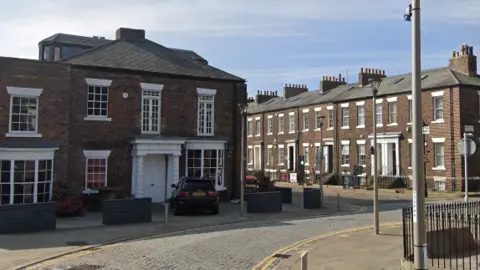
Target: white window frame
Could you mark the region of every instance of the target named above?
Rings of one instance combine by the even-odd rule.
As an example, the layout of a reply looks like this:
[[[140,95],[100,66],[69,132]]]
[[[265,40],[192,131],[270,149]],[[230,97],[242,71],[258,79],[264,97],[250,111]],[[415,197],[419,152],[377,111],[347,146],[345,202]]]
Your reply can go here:
[[[10,96],[9,120],[8,127],[8,133],[6,133],[6,137],[41,138],[42,134],[39,131],[39,125],[38,127],[39,119],[39,98],[43,91],[43,88],[28,88],[7,86],[7,91]],[[22,98],[30,98],[36,100],[35,123],[34,122],[35,127],[35,131],[20,131],[12,130],[12,126],[13,100],[15,97]]]
[[[361,102],[356,102],[357,112],[357,124],[356,128],[365,128],[365,101],[359,101]],[[363,113],[361,115],[359,108],[361,108],[363,109]],[[362,119],[362,121],[359,120]]]
[[[268,115],[267,118],[267,135],[272,135],[273,133],[273,115]]]
[[[393,97],[391,98],[387,98],[388,110],[388,122],[387,126],[398,126],[398,114],[397,97]],[[394,112],[393,109],[393,108],[395,108]]]
[[[215,89],[197,88],[197,101],[198,99],[197,106],[197,136],[214,136],[215,132],[215,98],[217,90]],[[207,103],[212,105],[211,112],[211,132],[207,132],[207,123],[208,123],[206,115],[207,115],[207,110],[205,106],[204,108],[204,117],[205,115],[203,122],[204,122],[203,129],[204,127],[203,133],[200,129],[200,121],[201,123],[200,116],[200,104],[202,104],[203,102],[206,107]],[[213,98],[209,101],[205,100],[201,100],[200,96],[207,96]]]
[[[185,154],[185,171],[187,176],[190,168],[197,168],[196,166],[192,167],[189,167],[189,162],[188,162],[191,157],[189,155],[189,151],[201,151],[200,158],[200,167],[197,167],[200,171],[202,179],[204,176],[205,169],[215,169],[215,175],[214,179],[215,183],[215,189],[218,191],[226,190],[225,183],[225,154],[224,143],[214,142],[216,143],[203,144],[187,143]],[[211,166],[206,166],[205,162],[206,158],[205,155],[205,151],[212,151],[216,152],[216,159],[210,157],[210,160],[216,160],[214,167],[211,162],[208,164]],[[191,158],[196,159],[195,156]],[[220,174],[217,172],[221,172]]]
[[[309,116],[309,109],[305,109],[302,111],[303,119],[303,130],[301,131],[305,132],[309,131],[310,127]]]
[[[303,146],[302,149],[304,157],[304,166],[308,166],[310,165],[309,163],[310,159],[309,161],[310,151],[310,147],[309,143],[303,143],[302,146]]]
[[[284,134],[285,122],[284,114],[278,114],[278,134]]]
[[[412,124],[413,114],[413,108],[412,95],[407,95],[407,101],[409,113],[407,124],[410,125]]]
[[[270,166],[274,164],[274,158],[273,145],[267,145],[266,160],[266,165]]]
[[[383,99],[377,99],[376,102],[375,107],[376,107],[375,111],[376,115],[376,122],[377,120],[376,126],[379,127],[383,127]],[[380,109],[380,114],[379,112]]]
[[[358,140],[356,141],[357,145],[357,164],[360,166],[366,167],[366,162],[367,158],[366,151],[366,140]],[[364,163],[365,164],[360,164],[360,159],[361,153],[360,149],[363,149]]]
[[[283,166],[284,164],[285,156],[285,152],[284,150],[285,148],[283,144],[279,145],[278,146],[278,151],[277,156],[278,160],[277,161],[278,165],[279,165]],[[279,150],[282,149],[282,151]]]
[[[342,106],[341,107],[342,123],[341,129],[349,129],[349,117],[350,113],[349,108],[349,103],[344,103],[340,105]]]
[[[431,139],[433,143],[433,150],[434,158],[433,162],[434,168],[433,166],[432,170],[446,170],[445,163],[445,143],[446,139],[444,138],[431,138]],[[439,153],[437,153],[437,145],[441,145],[443,147],[443,151],[442,160],[443,165],[437,165],[437,160]]]
[[[255,145],[253,149],[254,149],[254,156],[253,160],[254,170],[261,170],[262,168],[262,147],[259,145]],[[259,160],[256,159],[257,154],[255,153],[259,152],[258,153]]]
[[[247,121],[247,135],[248,137],[252,137],[253,135],[253,120],[252,118],[248,118]]]
[[[112,82],[112,80],[102,79],[90,78],[86,78],[87,90],[87,110],[86,115],[84,118],[85,121],[111,121],[112,119],[108,116],[110,113],[109,108],[109,104],[110,100],[109,97],[110,93],[110,89]],[[107,114],[106,116],[98,115],[89,115],[88,112],[88,104],[89,100],[88,98],[89,92],[88,94],[89,88],[90,86],[97,87],[106,87],[107,89]]]
[[[342,140],[341,143],[341,167],[350,167],[350,141],[348,140]],[[343,153],[343,149],[345,146],[348,147],[348,155],[345,155]],[[347,157],[345,159],[348,159],[348,163],[344,163],[344,155],[345,156]]]
[[[261,129],[262,125],[261,122],[261,118],[259,117],[255,117],[255,135],[256,137],[261,136]]]
[[[333,130],[335,126],[335,118],[334,120],[335,115],[334,106],[327,106],[327,130]]]
[[[446,191],[446,189],[447,177],[443,176],[435,176],[433,177],[435,189],[437,192],[440,191]]]
[[[92,159],[93,160],[97,159],[100,160],[102,159],[105,160],[105,176],[104,187],[108,186],[108,161],[111,151],[112,150],[84,150],[85,162],[85,190],[89,190],[88,185],[88,160]]]
[[[142,91],[141,108],[141,130],[142,134],[161,134],[161,93],[165,85],[161,84],[140,83]],[[158,129],[157,131],[153,131],[153,123],[152,119],[153,113],[153,103],[154,99],[158,101],[158,117],[156,122]],[[147,130],[144,130],[144,124],[143,126],[144,120],[144,103],[145,99],[149,101],[149,115],[148,120]],[[154,95],[146,95],[146,93],[150,93]]]
[[[296,133],[295,126],[295,112],[290,112],[289,115],[289,132],[290,134],[295,133]],[[293,122],[292,120],[293,118]]]
[[[314,109],[315,113],[315,130],[318,131],[320,130],[319,120],[322,120],[320,121],[324,122],[322,119],[321,111],[321,107],[319,107]],[[325,125],[325,123],[322,124]]]
[[[432,97],[433,117],[433,121],[430,123],[445,123],[445,119],[444,121],[445,114],[444,91],[438,91],[430,93]],[[442,99],[442,107],[441,109],[437,108],[437,103],[440,98]],[[442,116],[441,118],[437,115],[439,110],[443,111],[442,112]]]
[[[248,158],[247,163],[249,165],[253,165],[254,156],[254,152],[252,144],[251,146],[250,144],[247,148],[247,160]]]

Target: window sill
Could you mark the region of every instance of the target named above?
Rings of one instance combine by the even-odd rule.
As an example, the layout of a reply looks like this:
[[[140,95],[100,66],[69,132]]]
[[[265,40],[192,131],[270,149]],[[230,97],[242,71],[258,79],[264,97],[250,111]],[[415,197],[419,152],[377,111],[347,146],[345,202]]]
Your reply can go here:
[[[311,165],[309,163],[305,163],[305,164],[303,165],[307,167]]]
[[[256,134],[255,137],[260,137],[261,135],[260,134]]]
[[[413,168],[410,166],[407,168],[411,170]]]
[[[273,133],[267,133],[266,135],[271,136],[269,135],[273,135]]]
[[[398,126],[398,123],[389,123],[391,124],[387,124],[387,126],[391,127],[394,126]]]
[[[435,171],[442,171],[446,170],[446,167],[433,167],[432,170]]]
[[[85,119],[83,120],[88,121],[100,121],[109,122],[113,119],[112,118],[106,117],[98,117],[88,116],[83,118]]]
[[[435,120],[430,123],[437,124],[444,124],[445,122],[445,120],[443,119],[437,119],[439,120]]]
[[[341,167],[350,167],[350,165],[348,164],[342,164]]]
[[[349,126],[342,126],[341,128],[342,130],[349,129]]]
[[[412,122],[408,122],[407,125],[412,125]]]
[[[302,130],[302,132],[309,132],[311,130],[307,129],[303,129],[305,130]]]
[[[321,128],[315,128],[314,131],[321,131]]]
[[[284,166],[284,163],[278,163],[280,164],[276,164],[279,166]]]
[[[364,125],[360,125],[355,127],[358,129],[367,127]]]
[[[247,137],[253,137],[253,135],[247,135]]]
[[[283,132],[279,132],[278,135],[283,135],[285,133]]]
[[[329,128],[326,129],[328,130],[333,130],[335,128],[331,127]]]
[[[9,137],[26,138],[41,138],[42,136],[42,134],[36,133],[22,133],[8,132],[10,133],[6,133],[5,137]]]
[[[253,166],[253,162],[251,163],[247,163],[248,166]]]
[[[86,189],[82,191],[82,194],[90,195],[91,194],[98,194],[99,192],[99,190],[87,189]]]
[[[295,134],[297,132],[293,131],[290,131],[289,134]]]
[[[383,124],[376,124],[376,127],[383,127]]]

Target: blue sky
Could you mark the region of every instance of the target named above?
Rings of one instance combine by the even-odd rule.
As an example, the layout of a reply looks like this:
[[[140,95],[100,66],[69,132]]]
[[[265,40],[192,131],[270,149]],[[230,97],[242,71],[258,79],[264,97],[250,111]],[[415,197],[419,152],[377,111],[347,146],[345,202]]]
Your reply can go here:
[[[38,41],[57,32],[113,38],[115,30],[120,27],[140,28],[147,30],[147,38],[166,46],[195,50],[213,65],[247,79],[249,92],[252,96],[258,90],[281,91],[285,83],[305,84],[311,89],[317,89],[322,76],[336,76],[341,72],[351,83],[356,81],[360,67],[384,69],[390,75],[406,72],[411,70],[411,24],[403,20],[403,13],[408,4],[409,0],[303,0],[291,1],[283,0],[243,1],[225,0],[96,0],[69,1],[53,0],[18,0],[14,1],[3,1],[0,5],[0,34],[2,38],[1,55],[24,58],[37,58]],[[480,49],[480,0],[422,0],[423,68],[446,66],[453,50],[458,50],[463,42]]]

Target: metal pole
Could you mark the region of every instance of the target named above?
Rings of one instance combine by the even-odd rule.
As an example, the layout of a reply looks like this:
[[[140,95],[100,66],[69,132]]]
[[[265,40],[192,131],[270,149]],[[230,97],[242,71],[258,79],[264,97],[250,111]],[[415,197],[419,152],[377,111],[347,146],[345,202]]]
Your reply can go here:
[[[321,194],[321,207],[323,207],[324,198],[323,185],[323,180],[322,173],[324,169],[323,164],[323,150],[324,152],[323,145],[323,119],[320,126],[320,155],[319,160],[320,168],[318,168],[318,169],[320,173],[319,178],[319,182]]]
[[[465,194],[464,201],[467,202],[468,202],[468,162],[468,155],[469,147],[467,139],[468,133],[464,133],[464,153],[465,151],[464,158],[464,167],[465,185]]]
[[[374,235],[379,235],[379,211],[378,190],[377,177],[378,169],[377,165],[378,161],[377,152],[378,154],[377,147],[377,138],[376,123],[377,119],[376,110],[377,107],[376,102],[376,90],[378,89],[373,89],[374,93],[373,94],[373,145],[374,154],[373,165],[374,169],[373,174],[373,201],[374,223]]]
[[[422,108],[421,69],[421,39],[420,4],[420,0],[413,0],[412,3],[412,77],[412,93],[413,115],[413,162],[412,166],[413,176],[413,217],[414,227],[413,231],[414,239],[414,269],[419,270],[424,270],[428,269],[428,264],[425,224],[425,213],[424,180],[424,172],[423,167],[424,157],[422,149],[424,147],[423,142],[423,123]]]
[[[241,194],[240,195],[240,217],[243,218],[245,217],[245,206],[244,202],[245,196],[245,164],[246,160],[245,155],[245,115],[244,108],[241,113],[242,118],[241,123],[241,161],[242,161],[240,173]]]
[[[305,252],[301,254],[301,268],[299,269],[304,270],[308,270],[308,253],[306,250]]]

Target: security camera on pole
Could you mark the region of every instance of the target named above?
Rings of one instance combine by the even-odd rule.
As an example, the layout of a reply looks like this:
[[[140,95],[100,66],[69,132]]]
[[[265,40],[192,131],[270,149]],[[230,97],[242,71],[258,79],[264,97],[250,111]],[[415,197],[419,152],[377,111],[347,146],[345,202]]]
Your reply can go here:
[[[457,147],[460,154],[464,156],[464,171],[465,185],[465,189],[464,193],[465,193],[464,201],[468,203],[468,156],[470,156],[474,154],[476,150],[476,146],[475,142],[471,139],[469,137],[473,136],[474,129],[474,125],[466,125],[465,124],[464,129],[463,139],[458,143]]]

